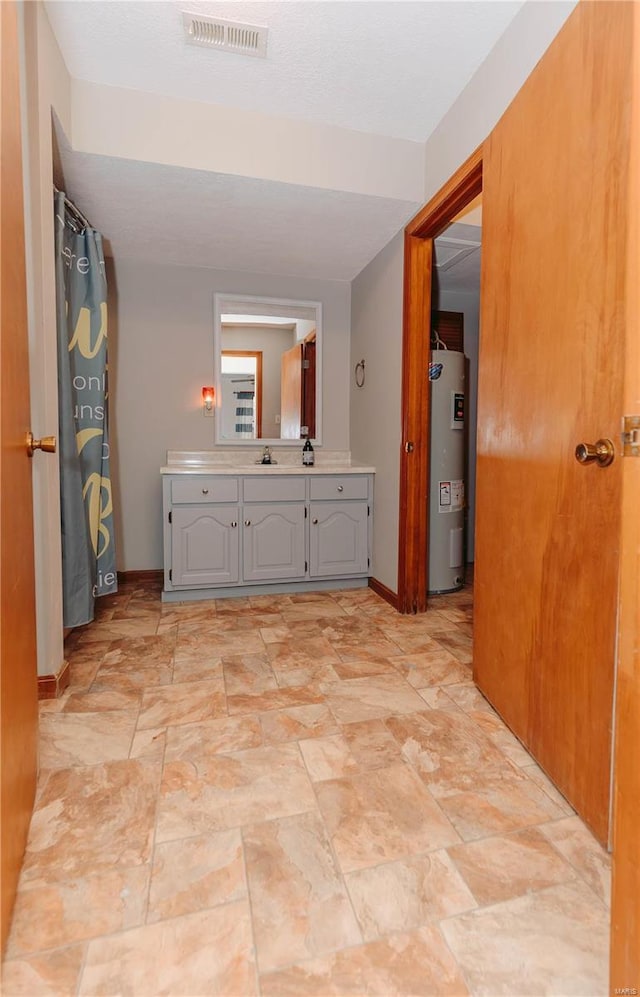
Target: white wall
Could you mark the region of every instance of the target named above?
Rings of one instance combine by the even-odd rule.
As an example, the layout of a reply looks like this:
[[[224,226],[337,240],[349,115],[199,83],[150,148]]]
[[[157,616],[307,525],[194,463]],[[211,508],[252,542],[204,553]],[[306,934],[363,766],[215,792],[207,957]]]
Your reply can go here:
[[[468,506],[467,529],[467,561],[472,562],[474,558],[475,542],[475,474],[476,452],[477,410],[479,315],[479,287],[477,292],[468,293],[440,291],[439,306],[441,310],[460,312],[464,313],[464,351],[469,360],[469,383],[467,387],[468,453],[469,478],[466,484],[466,494]]]
[[[373,550],[371,574],[395,593],[397,589],[397,570],[400,448],[401,438],[401,388],[403,237],[400,233],[361,273],[352,284],[351,336],[351,450],[354,459],[376,467],[374,499]],[[356,388],[353,368],[361,359],[365,359],[365,383],[363,388]]]
[[[398,234],[352,283],[352,358],[365,357],[368,375],[371,368],[378,369],[377,355],[380,351],[386,375],[382,384],[376,375],[377,394],[364,394],[351,383],[351,447],[353,455],[377,466],[375,507],[374,576],[397,592],[397,552],[400,424],[403,261],[403,240]],[[488,135],[559,30],[575,5],[574,0],[541,3],[530,0],[521,9],[426,144],[425,201],[429,199]]]
[[[73,148],[82,152],[301,185],[336,191],[345,191],[408,201],[421,200],[424,180],[424,147],[422,143],[203,102],[171,98],[141,91],[72,80]]]
[[[53,180],[51,115],[53,107],[65,130],[71,126],[70,79],[41,3],[19,4],[22,39],[23,161],[25,196],[25,227],[30,361],[31,428],[36,437],[58,434],[56,321],[52,184]],[[38,674],[58,674],[63,662],[61,548],[58,459],[39,452],[33,459],[34,525]]]
[[[349,283],[156,265],[122,259],[111,262],[108,273],[110,292],[110,384],[112,395],[112,467],[117,509],[118,566],[120,570],[154,569],[162,566],[162,539],[160,467],[166,463],[166,450],[214,450],[214,419],[202,416],[201,386],[213,383],[213,292],[322,301],[323,309],[323,447],[333,450],[349,450],[350,290]]]

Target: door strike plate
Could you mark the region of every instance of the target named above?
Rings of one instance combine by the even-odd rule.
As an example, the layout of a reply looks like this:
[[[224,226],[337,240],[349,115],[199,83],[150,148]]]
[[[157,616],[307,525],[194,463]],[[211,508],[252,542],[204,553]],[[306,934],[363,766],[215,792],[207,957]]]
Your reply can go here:
[[[640,415],[625,415],[622,420],[622,438],[623,456],[640,457]]]

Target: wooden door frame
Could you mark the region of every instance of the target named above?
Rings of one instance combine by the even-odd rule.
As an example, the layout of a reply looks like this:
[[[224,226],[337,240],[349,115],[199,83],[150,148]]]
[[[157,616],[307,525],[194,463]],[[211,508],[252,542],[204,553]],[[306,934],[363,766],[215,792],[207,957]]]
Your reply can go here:
[[[428,577],[428,506],[430,431],[430,385],[427,375],[430,353],[430,341],[433,241],[451,222],[462,209],[482,191],[482,145],[462,165],[439,191],[406,226],[404,244],[404,287],[402,377],[402,431],[400,460],[398,586],[398,610],[402,613],[423,613],[427,605]]]

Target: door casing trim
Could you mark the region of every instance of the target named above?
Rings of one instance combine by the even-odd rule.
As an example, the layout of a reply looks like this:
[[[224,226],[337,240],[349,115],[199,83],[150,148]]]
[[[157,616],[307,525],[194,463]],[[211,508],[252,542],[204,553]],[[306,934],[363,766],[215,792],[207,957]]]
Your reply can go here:
[[[468,203],[482,191],[483,146],[479,146],[438,192],[405,227],[404,258],[402,376],[402,432],[400,458],[398,578],[398,610],[402,613],[421,613],[427,609],[428,502],[430,437],[430,385],[427,375],[430,351],[430,337],[433,241]],[[409,443],[413,448],[407,453]]]

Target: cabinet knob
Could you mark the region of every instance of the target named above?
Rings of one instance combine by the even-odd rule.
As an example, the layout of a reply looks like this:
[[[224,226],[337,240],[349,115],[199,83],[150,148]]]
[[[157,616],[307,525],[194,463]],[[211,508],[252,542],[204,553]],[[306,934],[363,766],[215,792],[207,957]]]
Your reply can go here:
[[[209,489],[207,488],[203,488],[202,490],[202,494],[206,495],[209,493]]]
[[[318,524],[318,520],[317,518],[313,518],[312,521],[313,524],[316,525]]]
[[[244,523],[245,526],[248,527],[251,525],[251,521],[249,520],[245,520]]]
[[[230,525],[231,525],[232,528],[236,528],[238,524],[237,525],[237,521],[232,521]]]
[[[344,490],[343,485],[338,485],[337,487],[337,491],[340,492],[341,492]]]

